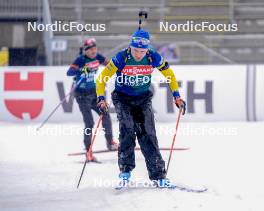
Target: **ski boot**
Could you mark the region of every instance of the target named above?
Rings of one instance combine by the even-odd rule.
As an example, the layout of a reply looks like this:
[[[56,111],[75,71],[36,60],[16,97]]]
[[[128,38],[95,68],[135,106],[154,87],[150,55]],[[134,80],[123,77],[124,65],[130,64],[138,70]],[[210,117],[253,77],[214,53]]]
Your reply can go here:
[[[107,149],[110,151],[114,151],[118,150],[118,143],[116,143],[116,142],[112,140],[110,143],[107,143]]]
[[[131,176],[131,173],[129,172],[121,172],[119,175],[119,181],[115,189],[119,190],[125,187],[127,187],[129,180]]]

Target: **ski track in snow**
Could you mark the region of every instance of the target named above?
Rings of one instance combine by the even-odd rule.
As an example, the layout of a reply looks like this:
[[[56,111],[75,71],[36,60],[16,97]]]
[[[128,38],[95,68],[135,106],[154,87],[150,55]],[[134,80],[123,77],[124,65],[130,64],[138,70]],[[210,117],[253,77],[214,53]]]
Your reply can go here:
[[[264,159],[263,146],[263,138],[264,122],[253,123],[233,122],[201,123],[180,123],[180,131],[187,128],[197,130],[202,127],[211,128],[211,130],[234,128],[236,134],[222,135],[207,134],[202,136],[198,134],[188,135],[181,133],[177,136],[175,147],[191,147],[189,151],[174,151],[168,175],[172,182],[194,188],[205,186],[209,189],[206,193],[192,193],[176,190],[146,188],[140,187],[117,191],[107,183],[106,187],[99,187],[95,185],[95,180],[106,181],[116,181],[118,176],[117,157],[117,152],[95,155],[104,164],[87,164],[85,172],[79,189],[76,188],[85,156],[68,157],[67,153],[83,151],[82,134],[64,135],[60,134],[56,135],[36,134],[29,133],[28,126],[36,127],[36,124],[26,125],[0,122],[0,129],[0,210],[5,211],[62,210],[66,211],[75,210],[138,210],[182,210],[216,211],[220,210],[259,211],[264,211],[264,174],[262,164]],[[132,174],[132,179],[148,179],[145,163],[141,152],[136,152],[136,167]],[[170,147],[173,134],[158,134],[160,147]],[[105,149],[105,143],[103,135],[97,137],[94,149]],[[156,123],[157,132],[160,127],[168,127],[173,131],[175,127],[174,123]],[[66,123],[59,126],[63,128],[75,127],[81,129],[83,124],[73,123]],[[53,124],[48,124],[41,130],[54,129],[59,125]],[[117,138],[118,124],[114,122],[114,134]],[[163,158],[167,161],[169,152],[162,151]]]

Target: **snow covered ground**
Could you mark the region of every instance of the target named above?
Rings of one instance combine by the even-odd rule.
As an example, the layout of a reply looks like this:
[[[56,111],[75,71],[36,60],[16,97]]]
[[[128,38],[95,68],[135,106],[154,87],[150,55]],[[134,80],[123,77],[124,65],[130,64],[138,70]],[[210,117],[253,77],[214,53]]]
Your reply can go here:
[[[95,155],[104,164],[88,164],[79,190],[76,189],[84,158],[83,156],[68,157],[68,153],[82,151],[82,124],[65,124],[61,125],[47,124],[38,134],[34,134],[34,125],[11,124],[1,122],[0,127],[0,211],[12,210],[35,211],[62,210],[66,211],[81,210],[91,211],[96,210],[171,210],[190,211],[195,210],[204,211],[233,210],[264,211],[264,172],[263,168],[264,156],[263,150],[264,142],[263,136],[264,122],[250,123],[235,122],[201,123],[180,123],[180,133],[176,141],[176,147],[190,147],[189,151],[175,151],[173,157],[168,176],[173,182],[196,188],[204,186],[210,189],[205,193],[190,193],[177,190],[142,188],[132,188],[123,192],[118,192],[111,187],[109,182],[116,180],[118,175],[117,156],[115,152]],[[175,125],[171,123],[157,123],[157,128],[160,146],[165,147],[170,146]],[[143,156],[140,151],[136,153],[137,166],[133,173],[133,179],[148,178]],[[96,141],[94,149],[105,149],[104,138],[101,134]],[[163,159],[168,160],[168,152],[162,151]],[[117,138],[118,125],[115,121],[114,130]],[[99,186],[100,180],[105,185]]]

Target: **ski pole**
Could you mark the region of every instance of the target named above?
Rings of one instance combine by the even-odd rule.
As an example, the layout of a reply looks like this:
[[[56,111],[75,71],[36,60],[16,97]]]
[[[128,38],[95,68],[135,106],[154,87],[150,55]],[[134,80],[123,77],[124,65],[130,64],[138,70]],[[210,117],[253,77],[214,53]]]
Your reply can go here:
[[[36,130],[38,131],[41,127],[42,128],[45,124],[55,112],[59,107],[67,98],[68,96],[72,94],[72,93],[79,85],[82,82],[83,78],[82,76],[79,81],[72,87],[70,91],[59,103],[52,111],[47,117]]]
[[[103,114],[101,114],[97,123],[95,131],[92,137],[91,144],[88,151],[87,150],[86,157],[82,170],[78,183],[77,188],[78,189],[83,175],[87,162],[88,161],[89,161],[88,159],[89,155],[92,155],[92,148],[95,141],[96,135],[97,135],[97,131],[99,127],[103,117]]]
[[[182,108],[180,108],[177,119],[176,125],[176,129],[174,134],[172,143],[171,145],[169,157],[166,169],[166,175],[167,175],[169,167],[171,160],[173,150],[176,139],[176,137],[178,129],[179,124],[182,111]]]

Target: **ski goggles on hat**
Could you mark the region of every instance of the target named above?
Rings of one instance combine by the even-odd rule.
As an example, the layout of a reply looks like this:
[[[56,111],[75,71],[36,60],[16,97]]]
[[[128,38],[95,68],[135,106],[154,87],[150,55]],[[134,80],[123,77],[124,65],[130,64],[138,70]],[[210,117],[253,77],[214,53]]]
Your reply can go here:
[[[141,37],[132,37],[131,44],[131,46],[138,48],[148,48],[148,46],[150,42],[149,40]]]

